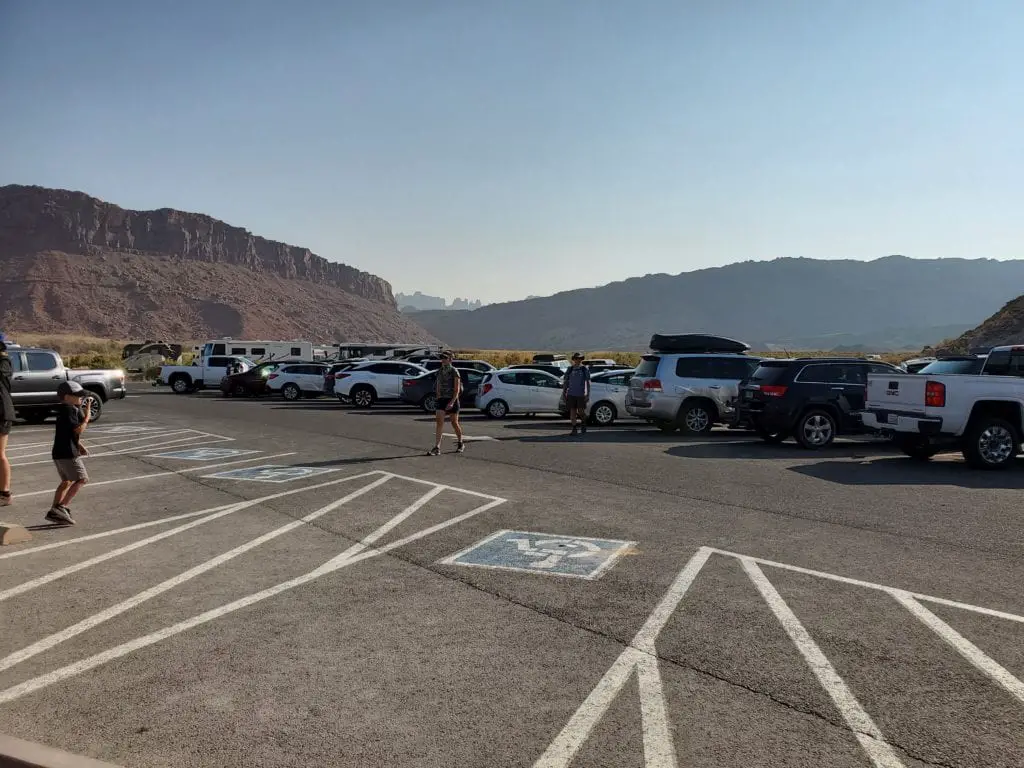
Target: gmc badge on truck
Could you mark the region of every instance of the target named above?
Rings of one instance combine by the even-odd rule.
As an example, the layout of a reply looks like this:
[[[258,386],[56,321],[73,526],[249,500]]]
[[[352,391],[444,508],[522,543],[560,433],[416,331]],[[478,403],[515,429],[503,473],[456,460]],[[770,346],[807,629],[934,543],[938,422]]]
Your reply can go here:
[[[887,396],[899,396],[899,381],[890,381],[887,385],[887,390],[886,392]]]

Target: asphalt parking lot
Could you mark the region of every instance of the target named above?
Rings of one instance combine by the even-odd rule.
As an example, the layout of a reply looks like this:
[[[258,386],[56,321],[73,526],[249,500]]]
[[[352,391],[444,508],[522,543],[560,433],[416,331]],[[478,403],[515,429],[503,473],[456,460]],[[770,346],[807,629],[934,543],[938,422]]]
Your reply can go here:
[[[74,503],[77,526],[56,528],[42,521],[56,480],[48,453],[52,427],[16,427],[10,443],[16,501],[2,517],[32,527],[32,542],[0,549],[0,731],[124,766],[512,766],[612,768],[691,766],[1024,766],[1024,466],[998,475],[972,471],[952,455],[921,466],[870,440],[845,440],[820,453],[762,443],[727,429],[694,440],[626,423],[573,440],[556,418],[489,420],[467,413],[468,453],[428,457],[433,419],[409,408],[346,409],[326,399],[294,403],[148,391],[109,406],[87,437],[91,483]]]

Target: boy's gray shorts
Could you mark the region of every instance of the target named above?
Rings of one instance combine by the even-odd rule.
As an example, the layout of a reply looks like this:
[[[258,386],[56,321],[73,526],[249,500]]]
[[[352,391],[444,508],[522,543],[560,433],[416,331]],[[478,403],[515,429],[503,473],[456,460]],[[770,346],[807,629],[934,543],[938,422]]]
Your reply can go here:
[[[73,482],[82,481],[88,481],[89,478],[83,461],[79,458],[71,459],[55,459],[54,462],[61,480]]]

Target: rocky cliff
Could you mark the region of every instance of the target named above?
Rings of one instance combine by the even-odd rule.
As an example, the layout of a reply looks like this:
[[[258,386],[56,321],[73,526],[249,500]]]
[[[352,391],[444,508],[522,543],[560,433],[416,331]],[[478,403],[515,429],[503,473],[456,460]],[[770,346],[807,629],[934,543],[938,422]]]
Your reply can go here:
[[[91,335],[119,339],[163,338],[180,341],[220,337],[294,339],[323,341],[436,342],[434,337],[399,312],[389,283],[377,276],[325,260],[306,249],[261,238],[209,216],[166,209],[145,212],[126,210],[78,192],[21,186],[0,187],[0,328],[9,331]]]
[[[390,284],[378,277],[343,264],[330,262],[307,249],[269,240],[206,215],[165,208],[151,211],[127,210],[79,192],[31,186],[10,185],[0,188],[0,253],[11,255],[49,251],[90,255],[103,251],[161,255],[182,260],[233,265],[287,279],[305,280],[320,285],[336,287],[363,298],[397,307]]]
[[[967,331],[958,337],[944,341],[936,345],[934,349],[930,347],[925,349],[929,353],[936,351],[946,354],[966,354],[973,351],[983,351],[995,346],[1015,344],[1024,344],[1024,296],[1019,296],[1003,305],[998,311],[975,328]]]

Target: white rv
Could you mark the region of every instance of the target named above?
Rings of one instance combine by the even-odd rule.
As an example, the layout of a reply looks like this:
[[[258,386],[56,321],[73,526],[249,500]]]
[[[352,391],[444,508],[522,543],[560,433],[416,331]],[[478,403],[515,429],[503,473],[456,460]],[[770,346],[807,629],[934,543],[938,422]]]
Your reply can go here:
[[[328,352],[327,348],[305,341],[296,340],[288,341],[246,340],[223,338],[206,341],[200,351],[200,357],[206,358],[212,356],[236,356],[245,357],[253,361],[293,359],[307,360],[326,359]]]

